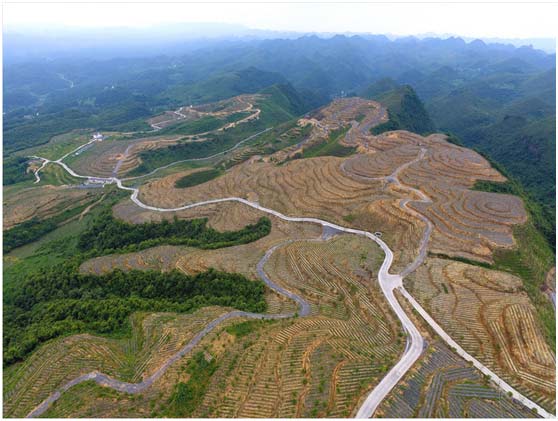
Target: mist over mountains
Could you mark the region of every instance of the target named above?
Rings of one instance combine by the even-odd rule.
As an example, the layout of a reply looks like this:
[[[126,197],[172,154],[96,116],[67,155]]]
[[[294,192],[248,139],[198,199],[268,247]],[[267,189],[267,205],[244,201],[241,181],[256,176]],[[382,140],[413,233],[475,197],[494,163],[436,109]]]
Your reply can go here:
[[[315,36],[326,39],[341,35],[349,37],[357,36],[366,38],[379,36],[374,34],[373,30],[369,33],[350,32],[328,33],[285,31],[254,29],[240,24],[220,23],[178,23],[136,28],[130,27],[82,28],[67,26],[39,27],[30,25],[26,26],[9,27],[4,30],[4,59],[7,64],[40,58],[54,58],[59,57],[97,55],[97,58],[134,57],[183,53],[206,46],[225,41],[246,41],[280,39],[295,39],[307,36]],[[554,54],[556,47],[555,39],[538,38],[522,39],[488,38],[480,37],[483,42],[491,44],[498,44],[501,48],[530,47]],[[389,40],[414,39],[420,40],[437,38],[439,39],[460,38],[469,43],[477,40],[476,38],[460,36],[455,34],[447,34],[425,33],[412,36],[385,34],[382,38]]]

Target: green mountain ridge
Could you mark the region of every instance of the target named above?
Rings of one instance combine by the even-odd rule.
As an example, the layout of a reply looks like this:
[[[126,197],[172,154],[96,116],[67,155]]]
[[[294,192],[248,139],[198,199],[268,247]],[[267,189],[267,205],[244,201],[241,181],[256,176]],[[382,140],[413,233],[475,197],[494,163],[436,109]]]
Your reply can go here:
[[[380,80],[380,81],[366,88],[362,95],[366,98],[375,100],[379,102],[387,108],[389,116],[389,121],[372,129],[372,132],[377,134],[389,130],[406,130],[420,134],[428,134],[435,131],[435,127],[422,102],[414,90],[410,85],[399,86],[396,82],[389,78]]]

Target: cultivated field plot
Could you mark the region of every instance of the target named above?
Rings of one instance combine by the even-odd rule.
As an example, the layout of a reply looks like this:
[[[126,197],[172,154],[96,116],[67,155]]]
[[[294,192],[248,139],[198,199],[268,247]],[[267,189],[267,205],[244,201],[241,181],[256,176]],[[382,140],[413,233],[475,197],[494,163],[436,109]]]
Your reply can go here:
[[[522,280],[510,274],[480,267],[443,259],[428,259],[425,265],[421,267],[405,281],[409,291],[425,308],[452,338],[456,340],[462,347],[531,399],[550,409],[555,407],[556,376],[555,355],[545,341],[540,329],[535,310],[523,289]]]
[[[138,314],[132,317],[132,334],[130,338],[122,339],[111,339],[82,334],[53,341],[43,346],[22,363],[13,365],[4,370],[4,416],[21,418],[26,416],[32,409],[59,387],[77,376],[96,370],[126,381],[137,382],[151,374],[171,356],[175,353],[209,322],[224,312],[222,308],[207,307],[192,314],[157,313],[148,315]]]
[[[76,156],[70,155],[66,161],[76,173],[84,175],[91,175],[102,177],[121,176],[139,165],[138,153],[145,150],[151,150],[168,146],[176,143],[183,137],[172,135],[170,136],[156,136],[139,139],[132,139],[128,140],[124,139],[109,139],[94,144],[94,146]]]
[[[49,218],[65,211],[90,202],[102,193],[101,189],[84,189],[72,188],[64,186],[56,186],[47,185],[40,187],[31,187],[17,192],[17,194],[7,194],[4,196],[3,209],[3,229],[8,229],[34,217],[41,219]]]
[[[346,161],[343,166],[346,173],[352,175],[357,179],[373,179],[391,174],[401,163],[411,162],[413,153],[418,156],[420,149],[426,150],[425,158],[400,170],[399,179],[403,184],[420,189],[431,199],[432,203],[412,202],[408,205],[425,216],[435,225],[429,247],[429,251],[454,256],[459,256],[491,263],[493,249],[513,247],[515,243],[512,234],[512,226],[526,222],[527,216],[522,201],[517,197],[509,195],[469,190],[477,180],[485,180],[502,182],[506,179],[491,167],[489,163],[476,152],[447,143],[442,135],[433,135],[425,137],[403,131],[394,131],[376,137],[366,145],[375,152],[359,155]]]
[[[533,413],[521,405],[516,403],[501,391],[495,388],[485,381],[480,372],[459,357],[440,341],[436,340],[428,348],[416,367],[412,369],[381,404],[375,414],[377,418],[529,418],[535,418]]]
[[[94,258],[86,261],[80,267],[80,271],[86,273],[103,274],[118,269],[126,271],[133,270],[154,270],[164,272],[172,270],[176,267],[176,262],[179,258],[183,248],[179,246],[158,246],[138,252],[109,255]]]
[[[53,137],[45,144],[23,150],[17,153],[17,155],[24,156],[30,156],[34,155],[43,157],[52,160],[56,160],[87,142],[91,139],[91,130],[77,130]]]

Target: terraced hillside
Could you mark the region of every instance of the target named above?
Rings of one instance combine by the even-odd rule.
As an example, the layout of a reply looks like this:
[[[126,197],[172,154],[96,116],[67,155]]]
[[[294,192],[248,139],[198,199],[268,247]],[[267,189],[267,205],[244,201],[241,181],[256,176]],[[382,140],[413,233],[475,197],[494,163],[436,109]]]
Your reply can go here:
[[[299,291],[309,298],[312,307],[311,316],[274,323],[237,338],[225,328],[209,335],[201,346],[216,361],[217,367],[206,393],[191,415],[198,416],[314,416],[319,415],[346,416],[351,414],[360,397],[393,362],[403,346],[397,325],[390,313],[377,285],[370,282],[381,260],[378,249],[365,240],[348,236],[336,237],[327,241],[297,241],[285,244],[285,239],[313,237],[312,229],[301,229],[295,224],[284,224],[267,237],[254,243],[217,251],[181,250],[181,257],[175,263],[176,267],[192,272],[200,270],[202,265],[239,270],[252,275],[265,247],[277,243],[285,245],[277,250],[264,268],[267,274],[291,291]],[[42,348],[23,364],[11,370],[7,377],[10,382],[6,399],[12,403],[5,408],[6,414],[23,415],[58,385],[78,374],[90,371],[101,358],[105,362],[96,368],[122,379],[137,381],[148,374],[184,343],[190,332],[195,331],[206,317],[216,317],[218,309],[209,309],[187,316],[163,315],[139,316],[132,338],[127,340],[108,340],[85,335],[63,339]],[[138,400],[121,395],[115,400],[106,396],[95,387],[82,386],[72,390],[52,407],[49,414],[55,416],[81,415],[104,416],[123,414],[130,416],[160,415],[171,392],[170,385],[176,384],[182,377],[179,363]],[[270,312],[286,312],[293,305],[283,297],[270,293],[267,297]],[[113,256],[112,265],[126,268],[119,256]],[[150,250],[152,255],[168,253],[164,247]],[[84,270],[97,265],[94,261],[85,263]],[[75,348],[95,350],[84,354]],[[77,392],[79,399],[72,397]]]
[[[445,345],[436,341],[429,346],[417,367],[413,369],[393,392],[391,396],[383,402],[374,417],[381,418],[532,418],[534,414],[511,400],[504,394],[487,383],[475,368],[470,366],[456,355]]]
[[[324,157],[291,161],[278,166],[268,162],[250,162],[237,166],[216,180],[180,191],[172,188],[176,175],[148,183],[140,188],[140,201],[166,207],[175,207],[206,199],[239,196],[287,214],[321,217],[337,223],[371,231],[385,231],[385,238],[395,251],[396,260],[395,269],[401,270],[416,257],[428,221],[433,226],[428,248],[429,252],[492,263],[494,251],[516,247],[512,228],[527,222],[527,214],[521,200],[516,196],[470,190],[478,179],[499,182],[506,180],[484,158],[472,151],[447,142],[444,135],[432,135],[425,137],[403,131],[395,131],[376,136],[368,135],[358,144],[362,153],[346,158]],[[459,324],[453,322],[460,317],[453,314],[438,314],[436,309],[432,309],[432,314],[462,346],[535,400],[551,407],[554,378],[553,354],[542,335],[527,294],[515,294],[513,299],[523,303],[522,311],[531,308],[524,316],[533,323],[522,323],[523,337],[534,338],[530,346],[542,347],[524,353],[542,353],[535,364],[543,364],[549,378],[545,386],[521,386],[521,380],[510,380],[521,377],[514,365],[508,364],[501,367],[495,357],[487,359],[470,347],[465,335],[451,334]],[[506,317],[518,317],[519,308]],[[523,371],[525,380],[534,374]],[[499,345],[500,353],[507,348]],[[548,393],[540,394],[545,387]],[[518,337],[516,341],[526,341]]]
[[[556,376],[555,354],[546,342],[540,328],[533,305],[524,291],[521,279],[506,273],[444,259],[428,259],[425,265],[418,269],[416,273],[410,276],[407,282],[410,292],[427,308],[429,312],[443,327],[453,337],[467,350],[528,396],[551,407],[555,406]]]
[[[330,104],[299,119],[297,130],[310,128],[309,132],[302,141],[281,150],[271,155],[270,159],[274,162],[283,162],[289,159],[304,157],[306,152],[317,149],[325,143],[331,143],[331,137],[346,130],[346,134],[341,137],[337,150],[330,148],[334,155],[338,155],[344,146],[349,150],[362,144],[369,134],[370,128],[387,120],[386,109],[376,102],[356,97],[350,98],[336,99]]]
[[[240,196],[288,214],[319,216],[340,224],[349,224],[357,228],[374,230],[386,223],[391,223],[389,233],[396,242],[392,243],[396,252],[405,252],[397,263],[402,266],[413,259],[424,227],[424,222],[399,206],[399,200],[409,196],[409,191],[390,181],[389,174],[404,163],[417,157],[422,146],[428,149],[424,159],[401,170],[401,181],[406,185],[418,187],[432,199],[432,204],[411,202],[410,206],[432,220],[434,227],[430,251],[491,261],[492,249],[513,246],[512,226],[526,221],[526,214],[520,199],[513,196],[468,190],[476,179],[503,180],[501,176],[481,157],[473,152],[447,143],[439,134],[425,138],[405,132],[394,132],[374,139],[374,152],[347,158],[324,157],[292,161],[280,166],[264,162],[250,162],[237,166],[220,178],[188,189],[177,189],[173,187],[180,174],[149,182],[140,188],[140,199],[146,203],[167,207],[175,207],[198,201],[221,197]]]
[[[67,161],[76,172],[82,174],[89,174],[100,177],[107,177],[121,175],[125,174],[139,165],[138,155],[141,151],[152,150],[174,144],[183,138],[178,135],[154,136],[136,139],[118,138],[110,138],[81,153],[76,156],[70,156]]]
[[[539,315],[522,279],[508,272],[488,269],[499,253],[517,249],[514,231],[528,221],[528,214],[520,197],[472,190],[478,180],[501,183],[506,179],[477,153],[448,142],[444,135],[422,136],[400,130],[372,136],[369,129],[387,119],[384,107],[374,101],[344,97],[271,135],[302,140],[278,152],[266,155],[266,146],[258,146],[260,154],[245,161],[247,148],[227,156],[230,167],[220,169],[211,180],[189,187],[177,187],[177,180],[196,172],[191,168],[147,181],[138,188],[126,186],[137,180],[115,179],[118,188],[133,194],[112,208],[113,216],[134,224],[206,217],[210,226],[220,231],[235,230],[256,222],[264,211],[272,221],[271,233],[254,242],[213,250],[164,245],[136,252],[105,255],[82,262],[81,273],[106,274],[116,269],[169,271],[175,269],[191,275],[212,268],[266,281],[267,320],[250,312],[227,317],[231,308],[205,307],[192,314],[138,313],[132,316],[132,336],[125,338],[76,335],[50,341],[22,362],[7,367],[4,376],[4,416],[24,416],[47,399],[57,400],[43,414],[54,417],[353,417],[377,386],[418,342],[394,303],[393,289],[411,320],[428,344],[419,360],[376,410],[376,417],[522,417],[534,415],[519,403],[501,396],[497,387],[442,342],[445,332],[432,333],[436,323],[462,348],[531,400],[551,411],[555,404],[555,354],[544,336]],[[84,172],[117,177],[138,165],[142,153],[158,139],[148,138],[129,143],[119,140],[104,142],[71,159],[70,165]],[[240,97],[208,106],[169,112],[150,121],[157,131],[169,130],[209,114],[247,112]],[[428,327],[411,308],[413,296],[428,314],[433,318]],[[118,382],[143,383],[163,368],[162,374],[148,388],[138,389]],[[320,219],[294,222],[284,215]],[[103,158],[96,161],[83,159],[100,151]],[[203,202],[231,197],[238,202]],[[382,263],[391,274],[378,276]],[[191,203],[201,205],[187,209],[175,210]],[[80,382],[76,387],[63,386],[76,379]],[[179,354],[194,339],[189,353]],[[113,379],[95,377],[101,372]],[[96,381],[81,382],[84,375]],[[390,268],[390,251],[395,259]],[[406,287],[411,295],[403,299]]]
[[[8,192],[4,197],[4,208],[3,229],[8,229],[33,218],[46,219],[60,214],[77,206],[84,205],[93,201],[100,196],[100,192],[93,189],[85,189],[69,188],[66,186],[58,186],[46,185],[38,187],[29,187],[16,192]]]
[[[13,365],[4,370],[4,417],[24,417],[37,405],[59,387],[79,375],[96,370],[130,381],[135,382],[150,374],[175,353],[204,326],[220,314],[226,311],[221,308],[206,308],[193,314],[181,315],[170,313],[139,314],[132,319],[133,333],[130,338],[120,339],[110,339],[89,335],[75,335],[59,340],[54,341],[42,347],[22,364]],[[176,365],[171,370],[179,371]]]

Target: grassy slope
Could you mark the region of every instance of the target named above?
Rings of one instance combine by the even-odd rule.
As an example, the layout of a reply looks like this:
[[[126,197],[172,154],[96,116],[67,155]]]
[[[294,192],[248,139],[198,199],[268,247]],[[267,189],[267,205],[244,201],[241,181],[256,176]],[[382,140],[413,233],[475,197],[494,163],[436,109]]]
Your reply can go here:
[[[198,171],[180,178],[175,183],[175,188],[185,188],[193,186],[204,183],[213,179],[224,173],[220,169],[211,169]]]
[[[338,130],[331,132],[329,137],[326,142],[323,142],[312,146],[307,149],[304,149],[302,158],[308,158],[322,156],[332,156],[343,157],[348,156],[356,152],[356,148],[352,147],[342,146],[339,142],[350,128],[342,128]]]

